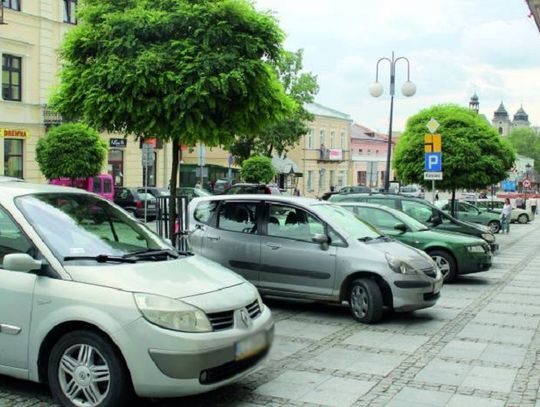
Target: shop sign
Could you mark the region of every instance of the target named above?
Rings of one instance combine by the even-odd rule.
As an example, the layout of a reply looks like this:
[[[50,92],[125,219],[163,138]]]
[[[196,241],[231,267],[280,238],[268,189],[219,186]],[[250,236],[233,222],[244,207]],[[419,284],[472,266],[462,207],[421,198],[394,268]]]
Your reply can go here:
[[[27,130],[21,129],[0,129],[0,134],[2,137],[9,138],[24,138],[28,137],[31,133]]]
[[[334,161],[341,161],[343,157],[343,154],[341,149],[329,149],[329,160]]]
[[[123,138],[113,138],[109,139],[109,147],[116,148],[123,148],[127,147],[127,140]]]

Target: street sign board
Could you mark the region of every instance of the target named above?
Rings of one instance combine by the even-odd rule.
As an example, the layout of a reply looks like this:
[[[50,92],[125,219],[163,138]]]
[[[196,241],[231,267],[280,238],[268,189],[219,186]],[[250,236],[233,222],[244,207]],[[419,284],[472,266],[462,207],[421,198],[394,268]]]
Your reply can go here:
[[[145,166],[150,166],[154,164],[154,152],[155,150],[153,145],[144,143],[142,146],[142,165]]]
[[[442,160],[441,153],[426,153],[425,156],[425,171],[442,171]]]
[[[531,184],[531,183],[528,179],[524,179],[526,180],[523,180],[522,184],[524,188],[530,188]]]
[[[432,171],[428,172],[424,172],[424,180],[442,180],[443,178],[443,172],[441,171],[438,172]]]
[[[430,132],[432,134],[436,132],[439,127],[440,124],[433,118],[431,118],[428,122],[426,126]]]
[[[425,163],[425,171],[442,171],[442,142],[440,134],[426,134],[424,137]]]

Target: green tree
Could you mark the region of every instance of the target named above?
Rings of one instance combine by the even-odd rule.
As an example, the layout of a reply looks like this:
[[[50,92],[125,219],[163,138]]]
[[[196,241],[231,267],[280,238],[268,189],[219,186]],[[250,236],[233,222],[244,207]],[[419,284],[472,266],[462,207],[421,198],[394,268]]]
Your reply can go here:
[[[234,157],[236,162],[240,164],[254,153],[261,154],[271,157],[274,151],[279,155],[284,154],[297,143],[302,136],[308,132],[307,122],[313,121],[313,115],[305,109],[305,104],[313,102],[319,89],[316,76],[310,73],[302,72],[303,66],[303,49],[295,52],[283,51],[273,67],[285,91],[297,104],[288,116],[269,124],[258,133],[251,133],[238,136],[228,148]]]
[[[100,173],[107,153],[107,145],[100,137],[98,132],[85,125],[78,123],[66,123],[53,128],[47,133],[45,137],[39,139],[36,150],[36,157],[40,170],[48,180],[64,177],[72,179],[92,177]]]
[[[77,118],[98,129],[172,141],[171,195],[175,197],[177,184],[179,144],[195,145],[198,141],[210,146],[230,144],[235,134],[257,132],[268,123],[286,115],[294,107],[294,103],[285,93],[271,65],[280,57],[284,35],[272,15],[257,12],[251,3],[246,0],[85,0],[80,3],[78,24],[66,36],[60,52],[63,67],[60,74],[61,82],[51,101],[53,106],[67,119]],[[171,231],[176,217],[176,207],[173,199],[170,206]]]
[[[442,156],[443,180],[436,183],[438,188],[452,191],[452,199],[455,199],[455,190],[459,188],[473,189],[486,187],[505,179],[507,172],[512,166],[515,160],[515,153],[509,144],[498,135],[495,129],[473,111],[456,105],[444,104],[430,107],[421,111],[408,119],[405,130],[396,144],[394,160],[394,167],[401,182],[408,183],[417,183],[426,186],[432,182],[423,180],[424,170],[424,135],[428,133],[426,125],[431,118],[435,118],[441,125],[437,131],[442,137]]]
[[[508,142],[510,143],[517,153],[535,160],[535,170],[540,172],[540,138],[534,129],[528,128],[514,128],[509,134],[507,138]]]
[[[253,156],[243,161],[241,169],[241,176],[244,181],[251,183],[268,183],[274,179],[276,172],[272,164],[272,160],[268,157],[264,156]]]

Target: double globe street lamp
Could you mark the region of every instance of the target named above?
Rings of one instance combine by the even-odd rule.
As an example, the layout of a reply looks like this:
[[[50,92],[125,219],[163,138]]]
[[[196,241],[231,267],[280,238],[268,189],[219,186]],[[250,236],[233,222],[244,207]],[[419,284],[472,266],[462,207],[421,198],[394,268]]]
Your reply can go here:
[[[416,85],[410,81],[410,65],[409,60],[405,57],[394,57],[394,52],[392,52],[392,58],[381,58],[377,61],[376,68],[376,81],[369,88],[370,95],[377,98],[383,94],[383,86],[378,82],[379,72],[379,63],[382,61],[388,61],[390,64],[390,94],[391,98],[389,126],[388,138],[387,157],[384,184],[384,188],[385,192],[389,192],[389,183],[392,142],[392,133],[393,111],[395,88],[395,69],[397,61],[404,60],[407,64],[407,80],[402,84],[401,91],[404,96],[409,97],[413,96],[416,92]]]

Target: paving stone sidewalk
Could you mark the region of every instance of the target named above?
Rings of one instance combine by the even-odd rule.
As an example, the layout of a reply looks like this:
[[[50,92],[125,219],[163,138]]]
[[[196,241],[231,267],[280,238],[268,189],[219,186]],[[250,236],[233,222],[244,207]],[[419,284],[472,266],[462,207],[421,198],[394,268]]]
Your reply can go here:
[[[276,323],[276,339],[268,361],[258,371],[239,383],[211,393],[195,397],[140,403],[149,406],[227,406],[246,407],[269,406],[466,406],[482,407],[515,406],[540,406],[537,400],[540,383],[540,333],[539,329],[540,311],[540,219],[528,225],[512,225],[511,234],[496,236],[502,250],[494,258],[494,267],[487,272],[463,277],[457,283],[444,286],[440,302],[434,308],[405,314],[386,313],[381,323],[370,326],[354,323],[346,307],[272,301],[268,303],[273,310]],[[13,380],[0,375],[0,406],[54,406],[46,387]]]

